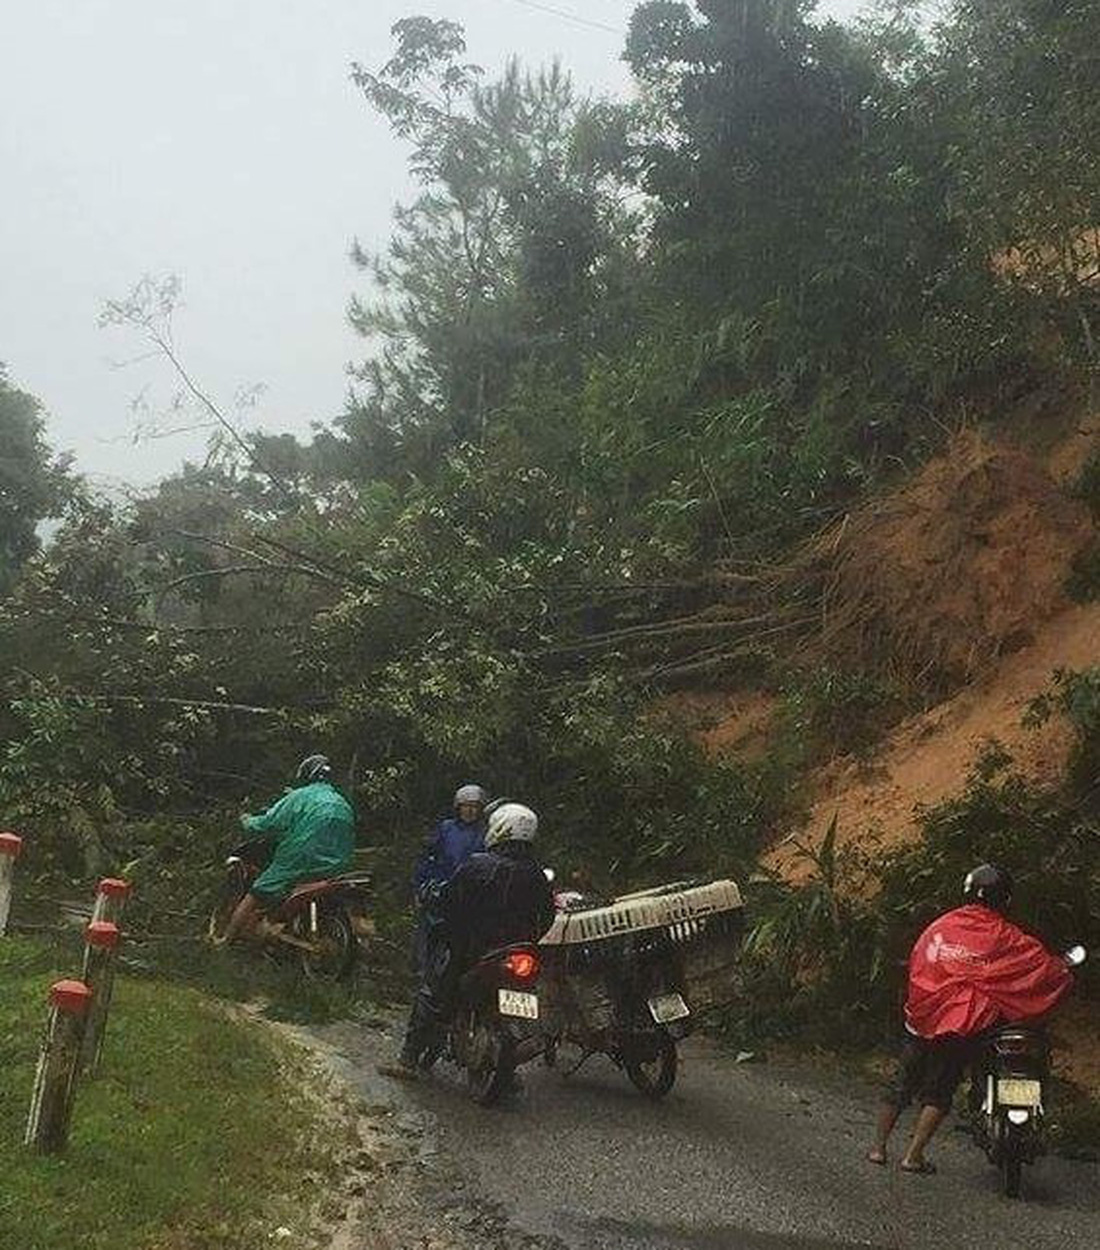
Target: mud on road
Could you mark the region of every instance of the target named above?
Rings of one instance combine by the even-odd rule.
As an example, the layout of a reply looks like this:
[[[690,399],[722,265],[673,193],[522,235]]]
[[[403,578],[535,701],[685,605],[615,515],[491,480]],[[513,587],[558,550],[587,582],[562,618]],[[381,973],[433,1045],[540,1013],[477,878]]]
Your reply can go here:
[[[607,1061],[596,1057],[570,1079],[534,1063],[524,1070],[524,1090],[512,1104],[488,1111],[472,1104],[449,1067],[412,1086],[379,1075],[376,1065],[392,1061],[397,1045],[395,1031],[341,1024],[311,1031],[361,1101],[361,1134],[373,1165],[359,1210],[349,1220],[333,1250],[836,1250],[847,1247],[1011,1250],[1082,1250],[1100,1245],[1100,1168],[1048,1157],[1026,1175],[1027,1201],[1015,1204],[999,1195],[995,1173],[965,1135],[946,1129],[935,1148],[940,1174],[921,1178],[864,1162],[875,1108],[875,1090],[785,1065],[738,1065],[706,1040],[694,1039],[684,1047],[680,1081],[666,1102],[645,1101]]]

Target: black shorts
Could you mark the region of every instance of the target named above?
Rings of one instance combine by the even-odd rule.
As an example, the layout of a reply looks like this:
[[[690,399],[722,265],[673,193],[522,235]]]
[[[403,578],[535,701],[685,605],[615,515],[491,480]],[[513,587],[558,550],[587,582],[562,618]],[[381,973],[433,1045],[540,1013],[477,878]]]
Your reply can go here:
[[[915,1100],[922,1106],[932,1106],[946,1112],[950,1110],[955,1094],[978,1050],[975,1039],[951,1036],[929,1040],[910,1034],[906,1034],[896,1074],[885,1093],[885,1101],[901,1110]]]

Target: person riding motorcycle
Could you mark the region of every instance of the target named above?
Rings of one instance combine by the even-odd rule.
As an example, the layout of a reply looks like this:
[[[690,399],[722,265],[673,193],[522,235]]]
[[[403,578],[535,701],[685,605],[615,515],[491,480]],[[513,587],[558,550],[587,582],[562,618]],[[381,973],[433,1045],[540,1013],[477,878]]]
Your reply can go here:
[[[412,882],[418,909],[418,918],[414,938],[414,970],[422,976],[426,968],[433,924],[430,901],[442,886],[446,884],[472,855],[484,850],[486,826],[485,820],[486,792],[480,785],[468,784],[457,789],[453,801],[454,815],[441,821],[425,841],[415,868]]]
[[[517,943],[537,941],[553,922],[554,908],[551,886],[532,848],[539,828],[536,812],[518,803],[506,803],[494,809],[488,821],[484,851],[471,855],[452,878],[438,889],[431,906],[440,923],[440,940],[433,944],[421,986],[415,998],[400,1059],[400,1072],[412,1073],[436,1055],[457,983],[464,972],[489,951]]]
[[[264,914],[276,910],[299,883],[337,876],[350,867],[354,846],[354,813],[350,804],[332,782],[332,768],[327,756],[312,753],[298,764],[292,787],[263,814],[242,816],[242,824],[252,843],[271,839],[275,846],[270,860],[236,908],[219,944],[229,943],[241,933],[255,929]]]
[[[982,1034],[1002,1023],[1022,1023],[1044,1016],[1060,1002],[1074,981],[1065,960],[1006,918],[1014,886],[1009,872],[989,863],[972,869],[964,880],[964,905],[937,917],[919,936],[910,954],[905,1018],[906,1038],[898,1071],[879,1111],[875,1143],[868,1157],[872,1163],[885,1164],[888,1139],[903,1109],[916,1097],[921,1109],[901,1169],[918,1174],[936,1171],[923,1152],[950,1109],[957,1089],[980,1048]]]

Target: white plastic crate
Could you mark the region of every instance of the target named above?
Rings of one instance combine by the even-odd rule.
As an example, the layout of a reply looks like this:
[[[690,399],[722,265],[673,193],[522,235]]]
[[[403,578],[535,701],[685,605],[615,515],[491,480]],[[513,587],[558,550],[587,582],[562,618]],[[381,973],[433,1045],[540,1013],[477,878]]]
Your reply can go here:
[[[546,946],[557,946],[583,944],[650,929],[669,928],[673,940],[688,941],[698,931],[700,920],[723,912],[740,910],[743,905],[740,889],[733,880],[722,880],[702,885],[668,886],[622,897],[605,906],[560,912],[539,944]]]

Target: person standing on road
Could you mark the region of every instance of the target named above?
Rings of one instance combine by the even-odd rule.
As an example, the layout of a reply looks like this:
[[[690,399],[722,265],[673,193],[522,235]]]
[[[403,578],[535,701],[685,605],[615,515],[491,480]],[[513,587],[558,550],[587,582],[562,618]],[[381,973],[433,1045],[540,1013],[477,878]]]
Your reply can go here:
[[[413,873],[413,889],[418,908],[418,917],[414,941],[414,970],[422,976],[426,966],[433,925],[432,900],[470,857],[484,849],[486,792],[480,785],[466,784],[456,791],[453,802],[454,815],[441,821],[425,841]]]
[[[915,1098],[921,1106],[912,1137],[900,1164],[903,1171],[928,1175],[936,1170],[924,1152],[953,1103],[954,1095],[981,1045],[981,1035],[998,1024],[1031,1022],[1053,1010],[1074,982],[1065,960],[1004,917],[1014,888],[1008,872],[985,863],[969,873],[964,882],[964,905],[940,916],[918,938],[909,959],[905,1023],[906,1036],[898,1071],[880,1109],[874,1145],[867,1158],[874,1164],[886,1164],[888,1139],[903,1109]]]

